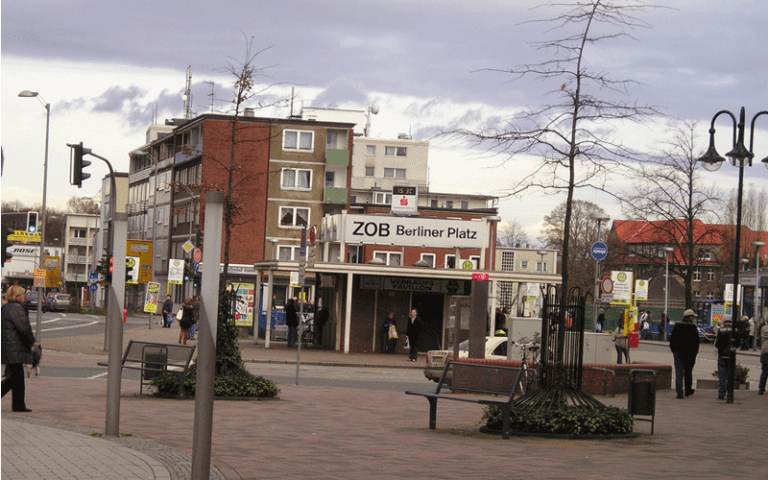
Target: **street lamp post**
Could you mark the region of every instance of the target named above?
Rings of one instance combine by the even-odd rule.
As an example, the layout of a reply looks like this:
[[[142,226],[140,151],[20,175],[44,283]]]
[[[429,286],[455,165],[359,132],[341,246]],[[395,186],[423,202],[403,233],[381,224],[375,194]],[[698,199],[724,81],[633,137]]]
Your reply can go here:
[[[600,274],[600,261],[596,259],[594,290],[593,313],[595,327],[597,324],[598,310],[599,298],[600,282],[599,278]],[[593,213],[589,217],[597,222],[597,241],[599,241],[601,236],[601,226],[602,222],[607,222],[611,219],[608,215]]]
[[[768,110],[761,111],[754,115],[751,122],[749,149],[745,147],[744,141],[746,116],[744,107],[742,106],[738,122],[734,113],[727,110],[721,110],[713,116],[709,130],[710,136],[710,143],[707,152],[698,160],[707,171],[716,171],[721,166],[725,159],[716,152],[715,145],[715,122],[722,113],[731,117],[733,124],[733,149],[725,155],[730,158],[731,164],[739,169],[737,197],[737,209],[734,254],[734,298],[731,318],[735,325],[736,317],[738,310],[738,299],[739,271],[741,243],[741,227],[744,167],[752,164],[755,127],[755,123],[758,117],[768,114]],[[727,390],[726,399],[727,403],[734,403],[734,383],[736,356],[736,346],[737,336],[733,334],[731,343],[727,379]],[[762,160],[768,169],[768,157]]]
[[[35,97],[41,102],[46,110],[46,129],[44,159],[43,184],[42,198],[41,227],[40,251],[39,260],[39,268],[44,269],[45,253],[46,215],[47,183],[48,150],[49,140],[50,110],[50,104],[44,101],[38,92],[33,92],[28,90],[24,90],[18,94],[19,97],[28,98]],[[41,316],[42,310],[44,287],[38,287],[38,302],[36,316],[36,327],[35,338],[40,341]]]
[[[665,264],[665,294],[664,313],[664,317],[662,323],[662,330],[660,333],[660,339],[666,339],[666,330],[669,319],[668,314],[669,285],[669,255],[674,251],[673,247],[666,246],[662,248],[664,250],[666,259]]]
[[[765,246],[765,242],[759,241],[755,241],[751,243],[756,250],[756,277],[754,295],[754,313],[755,325],[759,325],[762,318],[761,280],[760,273],[760,249]]]

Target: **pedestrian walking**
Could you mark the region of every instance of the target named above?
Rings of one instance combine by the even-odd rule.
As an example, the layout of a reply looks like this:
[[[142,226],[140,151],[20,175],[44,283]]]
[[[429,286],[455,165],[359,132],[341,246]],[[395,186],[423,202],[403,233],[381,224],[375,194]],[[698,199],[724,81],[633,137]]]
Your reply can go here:
[[[383,324],[385,340],[385,353],[395,353],[395,351],[398,335],[396,325],[395,315],[394,312],[390,312]]]
[[[732,351],[731,342],[734,333],[731,318],[726,318],[716,333],[715,346],[718,353],[717,367],[718,375],[718,399],[724,400],[726,395],[726,384],[729,361],[732,356]]]
[[[692,373],[696,360],[699,349],[699,340],[698,329],[692,321],[698,317],[693,310],[688,309],[684,312],[682,322],[676,323],[670,335],[670,349],[673,354],[675,370],[675,381],[677,396],[680,399],[693,395],[695,391],[692,387]]]
[[[760,330],[761,352],[760,360],[761,362],[761,373],[758,386],[758,395],[764,395],[766,384],[766,380],[768,380],[768,327],[764,322]]]
[[[412,309],[410,317],[408,319],[406,333],[407,342],[409,346],[409,357],[408,361],[417,362],[418,354],[418,348],[419,338],[422,327],[422,322],[418,315],[417,309]]]
[[[290,298],[284,307],[285,313],[286,325],[288,329],[287,347],[295,347],[297,342],[298,324],[298,316],[294,298]]]
[[[32,348],[35,343],[35,338],[30,323],[28,313],[23,306],[24,298],[24,289],[11,287],[6,297],[7,302],[2,308],[1,361],[6,367],[6,377],[1,381],[2,397],[12,390],[12,412],[30,412],[26,405],[25,396],[24,364],[33,364]]]
[[[628,345],[628,338],[624,332],[623,323],[622,325],[621,321],[614,332],[614,340],[615,348],[617,352],[617,364],[622,364],[622,356],[629,364]]]
[[[640,335],[641,340],[650,340],[650,319],[649,312],[646,310],[641,313],[640,318],[640,323],[641,321],[640,328],[641,328]]]
[[[748,319],[748,349],[755,350],[755,345],[756,327],[757,327],[754,316]]]
[[[596,321],[595,329],[596,333],[602,333],[603,331],[604,326],[605,322],[605,317],[604,310],[600,307],[599,312]]]
[[[173,309],[174,305],[172,298],[171,300],[171,295],[167,295],[167,297],[162,307],[163,324],[163,328],[170,328],[172,322],[172,318],[170,317],[174,315]]]
[[[186,345],[189,335],[189,330],[192,325],[194,321],[194,313],[193,308],[191,304],[191,299],[186,299],[181,309],[182,316],[179,320],[180,333],[179,334],[179,343]]]

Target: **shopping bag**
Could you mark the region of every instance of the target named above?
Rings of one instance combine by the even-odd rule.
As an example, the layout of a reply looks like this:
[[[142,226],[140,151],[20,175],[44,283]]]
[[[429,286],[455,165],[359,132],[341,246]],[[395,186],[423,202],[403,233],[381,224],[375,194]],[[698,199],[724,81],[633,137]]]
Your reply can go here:
[[[389,328],[389,338],[392,339],[397,339],[398,337],[397,331],[395,325],[390,325]]]

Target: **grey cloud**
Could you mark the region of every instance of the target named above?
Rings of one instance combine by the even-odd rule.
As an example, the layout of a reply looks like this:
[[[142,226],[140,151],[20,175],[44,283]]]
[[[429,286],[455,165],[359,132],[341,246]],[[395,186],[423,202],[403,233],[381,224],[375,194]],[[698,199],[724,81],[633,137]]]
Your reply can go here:
[[[351,103],[355,104],[364,105],[368,102],[368,97],[363,86],[346,78],[337,78],[330,83],[312,102],[312,106],[329,108]]]
[[[95,104],[92,111],[99,112],[106,112],[110,113],[119,112],[124,109],[126,102],[130,103],[138,97],[142,96],[145,92],[138,87],[133,86],[125,88],[117,86],[110,88],[99,96],[95,98]]]

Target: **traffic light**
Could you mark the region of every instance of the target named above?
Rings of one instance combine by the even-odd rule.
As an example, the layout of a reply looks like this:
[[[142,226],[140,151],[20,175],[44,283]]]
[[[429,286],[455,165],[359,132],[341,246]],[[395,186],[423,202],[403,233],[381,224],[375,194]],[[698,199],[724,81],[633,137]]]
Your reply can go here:
[[[201,285],[201,274],[199,273],[194,273],[193,278],[193,287],[195,288],[199,288]]]
[[[114,270],[114,258],[110,257],[102,257],[99,261],[96,267],[96,272],[101,275],[102,279],[99,283],[106,284],[111,284],[112,277],[112,273]]]
[[[204,241],[204,231],[202,230],[197,230],[196,235],[196,247],[200,249],[204,248],[203,247]]]
[[[184,261],[185,261],[184,270],[184,280],[185,282],[189,281],[192,275],[192,273],[191,262],[189,258],[185,258]]]
[[[2,226],[2,265],[4,265],[6,261],[10,261],[13,255],[6,250],[15,243],[8,240],[8,236],[13,234],[14,230],[11,228],[6,226]]]
[[[90,173],[84,173],[83,169],[91,164],[91,162],[84,159],[84,155],[89,154],[91,150],[83,147],[83,143],[81,142],[78,144],[67,144],[71,149],[71,174],[70,183],[79,187],[80,189],[82,186],[82,181],[90,177]]]
[[[38,231],[38,212],[34,212],[30,211],[27,215],[27,226],[26,231],[30,234],[36,234]]]

